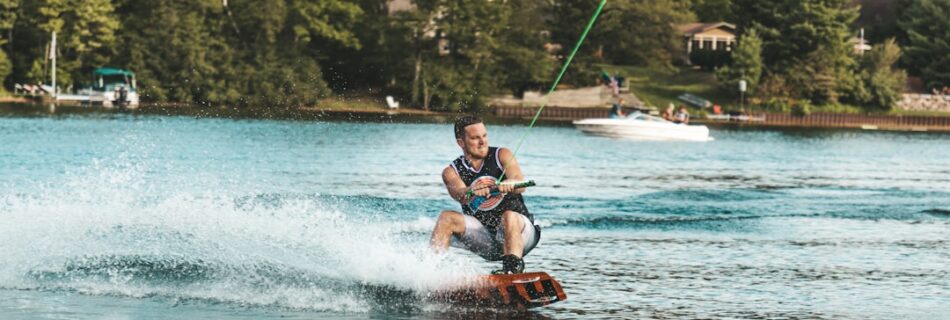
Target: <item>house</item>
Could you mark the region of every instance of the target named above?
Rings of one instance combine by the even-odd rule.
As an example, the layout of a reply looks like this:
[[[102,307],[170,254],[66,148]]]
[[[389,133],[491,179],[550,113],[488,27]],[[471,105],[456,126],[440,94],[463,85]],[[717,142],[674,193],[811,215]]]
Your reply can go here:
[[[715,22],[713,23],[689,23],[676,26],[677,30],[682,34],[685,48],[687,62],[690,53],[696,50],[704,49],[707,50],[719,50],[730,51],[736,46],[736,29],[735,25],[724,22]]]
[[[735,25],[724,22],[718,22],[714,23],[689,23],[676,26],[682,34],[685,42],[687,54],[696,49],[723,50],[731,51],[736,42],[736,29]]]

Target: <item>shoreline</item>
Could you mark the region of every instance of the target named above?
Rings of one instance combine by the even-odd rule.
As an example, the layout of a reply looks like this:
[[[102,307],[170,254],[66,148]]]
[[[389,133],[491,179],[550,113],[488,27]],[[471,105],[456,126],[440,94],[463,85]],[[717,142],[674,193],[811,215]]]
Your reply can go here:
[[[23,99],[0,99],[0,116],[15,115],[33,116],[54,114],[121,113],[136,115],[153,115],[240,119],[318,121],[316,120],[384,122],[429,123],[451,123],[460,112],[423,110],[407,108],[397,109],[385,109],[376,107],[360,108],[278,107],[212,107],[166,103],[148,103],[134,109],[121,109],[72,105],[49,106]],[[742,121],[699,118],[694,118],[692,123],[716,127],[739,129],[839,129],[873,131],[924,132],[950,132],[950,116],[928,115],[872,115],[819,113],[802,116],[780,114],[755,113],[765,121]],[[608,108],[574,108],[546,107],[537,124],[557,126],[571,125],[571,121],[584,118],[607,117]],[[487,107],[476,113],[486,120],[501,124],[522,124],[534,117],[537,107]]]

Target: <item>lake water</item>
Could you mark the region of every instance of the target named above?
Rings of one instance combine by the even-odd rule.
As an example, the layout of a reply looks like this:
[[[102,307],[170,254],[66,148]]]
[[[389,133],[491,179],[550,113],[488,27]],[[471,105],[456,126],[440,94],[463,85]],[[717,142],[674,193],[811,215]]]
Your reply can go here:
[[[121,319],[184,318],[565,318],[737,318],[926,319],[950,315],[950,135],[847,131],[790,132],[712,129],[714,141],[705,143],[639,142],[587,136],[568,126],[534,127],[518,154],[524,173],[539,184],[524,195],[543,230],[541,244],[525,258],[528,270],[544,270],[560,280],[569,300],[521,314],[503,310],[470,310],[430,302],[417,296],[461,277],[484,273],[497,266],[457,249],[439,257],[427,250],[428,234],[440,209],[459,209],[444,192],[439,173],[460,151],[453,141],[451,124],[228,119],[112,113],[30,114],[0,112],[0,318],[98,318]],[[514,147],[527,126],[488,124],[491,144]],[[379,295],[365,288],[387,288],[408,294]]]

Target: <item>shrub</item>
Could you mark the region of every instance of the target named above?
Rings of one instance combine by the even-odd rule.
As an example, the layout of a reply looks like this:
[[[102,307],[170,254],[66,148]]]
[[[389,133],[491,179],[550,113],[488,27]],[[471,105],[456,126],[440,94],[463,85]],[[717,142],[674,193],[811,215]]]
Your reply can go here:
[[[803,117],[809,115],[811,112],[811,104],[806,101],[800,101],[791,107],[790,114],[794,116]]]

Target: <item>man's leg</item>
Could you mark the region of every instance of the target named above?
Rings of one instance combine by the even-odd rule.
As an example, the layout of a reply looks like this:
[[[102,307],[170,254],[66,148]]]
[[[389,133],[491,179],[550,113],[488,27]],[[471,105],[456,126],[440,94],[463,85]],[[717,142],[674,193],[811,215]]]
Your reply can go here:
[[[522,234],[525,224],[521,214],[510,210],[503,213],[501,222],[504,229],[504,234],[505,238],[504,245],[504,255],[513,255],[519,258],[523,257],[524,249],[524,242]]]
[[[463,214],[455,211],[446,210],[441,213],[437,221],[430,240],[430,247],[437,252],[444,252],[449,248],[451,241],[453,235],[462,236],[465,232],[465,222]]]
[[[522,259],[524,252],[524,247],[523,230],[525,227],[524,218],[520,213],[508,210],[502,214],[501,227],[504,233],[504,240],[502,262],[502,269],[493,272],[497,274],[513,274],[522,273],[524,269],[524,263]]]

